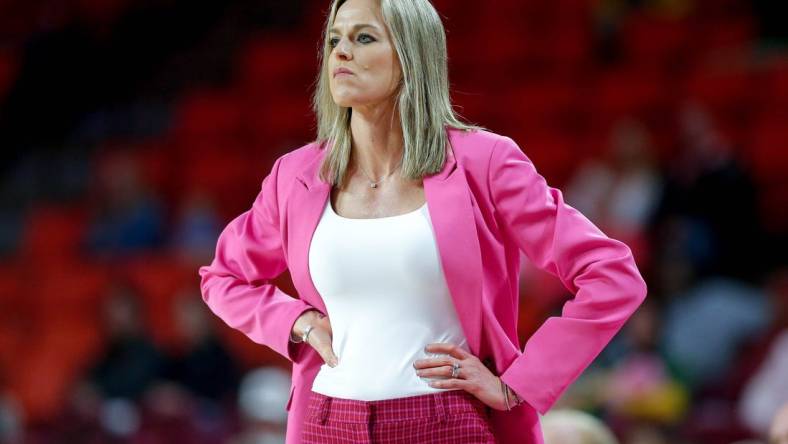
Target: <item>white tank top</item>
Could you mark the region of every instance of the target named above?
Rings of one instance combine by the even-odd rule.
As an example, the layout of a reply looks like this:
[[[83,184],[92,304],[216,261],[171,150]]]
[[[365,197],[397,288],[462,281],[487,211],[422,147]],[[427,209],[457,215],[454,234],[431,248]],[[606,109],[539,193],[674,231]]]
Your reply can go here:
[[[447,390],[430,387],[428,381],[442,377],[423,378],[416,375],[413,362],[418,359],[441,355],[423,351],[428,343],[449,342],[469,350],[444,277],[426,202],[418,209],[405,214],[381,218],[359,219],[342,217],[334,212],[329,198],[312,240],[309,252],[309,269],[314,285],[324,300],[333,331],[333,348],[339,363],[334,369],[323,363],[312,385],[312,391],[334,397],[367,401],[388,399],[434,393]]]

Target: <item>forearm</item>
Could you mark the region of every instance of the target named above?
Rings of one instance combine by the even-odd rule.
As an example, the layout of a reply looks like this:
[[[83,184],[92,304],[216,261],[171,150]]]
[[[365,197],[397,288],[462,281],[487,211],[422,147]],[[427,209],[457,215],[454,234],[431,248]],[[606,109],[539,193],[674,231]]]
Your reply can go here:
[[[545,413],[563,392],[589,365],[622,327],[626,321],[642,302],[646,295],[645,282],[632,276],[631,280],[624,280],[625,288],[609,288],[601,294],[617,294],[616,298],[609,296],[594,303],[587,300],[593,292],[587,288],[580,289],[574,300],[566,303],[562,316],[549,318],[529,339],[525,346],[523,354],[516,359],[500,377],[530,404],[541,413]]]
[[[556,276],[573,296],[564,305],[561,315],[548,318],[527,341],[522,355],[515,359],[501,375],[501,379],[541,413],[545,413],[562,393],[582,372],[609,342],[646,297],[646,285],[638,270],[630,250],[624,243],[608,237],[581,213],[564,202],[561,191],[548,185],[528,158],[510,138],[504,138],[497,143],[491,152],[489,178],[492,195],[507,238],[521,249],[535,266]]]
[[[201,284],[203,299],[210,309],[229,326],[242,332],[254,342],[267,346],[291,361],[295,359],[294,348],[289,345],[289,339],[297,320],[305,311],[314,310],[314,307],[299,299],[287,295],[271,283],[259,285],[251,285],[231,276],[221,276],[209,267],[200,268],[202,278]]]

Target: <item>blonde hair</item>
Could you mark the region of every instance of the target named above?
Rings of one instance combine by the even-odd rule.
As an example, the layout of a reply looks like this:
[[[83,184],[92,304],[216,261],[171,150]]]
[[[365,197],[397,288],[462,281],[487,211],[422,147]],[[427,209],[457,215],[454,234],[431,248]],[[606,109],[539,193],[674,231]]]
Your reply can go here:
[[[446,126],[466,130],[483,128],[461,122],[452,108],[449,93],[446,41],[443,25],[437,12],[428,0],[380,0],[382,16],[391,36],[401,66],[402,80],[396,98],[404,142],[401,176],[408,179],[420,179],[441,170],[445,162],[448,139]],[[320,70],[313,98],[313,108],[317,118],[317,142],[331,149],[324,158],[319,174],[322,180],[333,185],[343,185],[350,158],[351,146],[350,119],[352,108],[338,106],[331,95],[329,84],[328,62],[332,49],[329,43],[329,30],[333,25],[337,11],[347,0],[333,0],[325,24],[322,49],[320,53]]]

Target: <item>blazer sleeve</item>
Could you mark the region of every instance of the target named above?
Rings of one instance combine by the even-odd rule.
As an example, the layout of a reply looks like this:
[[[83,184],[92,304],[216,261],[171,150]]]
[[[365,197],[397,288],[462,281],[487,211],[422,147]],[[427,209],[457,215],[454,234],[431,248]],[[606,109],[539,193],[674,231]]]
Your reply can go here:
[[[503,137],[492,149],[488,178],[490,191],[496,211],[508,235],[537,267],[556,276],[574,296],[563,305],[561,315],[548,318],[527,341],[523,351],[501,375],[501,379],[540,413],[545,414],[568,386],[573,382],[604,348],[646,297],[647,287],[637,268],[630,250],[624,243],[608,237],[581,213],[564,202],[561,191],[548,185],[529,159],[511,138]]]
[[[277,180],[281,157],[274,164],[270,173],[263,179],[260,191],[249,210],[239,215],[225,227],[218,238],[215,255],[211,264],[200,268],[202,298],[211,310],[229,326],[242,332],[253,341],[269,347],[291,361],[295,360],[302,345],[289,341],[293,323],[304,311],[315,308],[303,301],[286,294],[271,282],[287,268],[280,231]]]

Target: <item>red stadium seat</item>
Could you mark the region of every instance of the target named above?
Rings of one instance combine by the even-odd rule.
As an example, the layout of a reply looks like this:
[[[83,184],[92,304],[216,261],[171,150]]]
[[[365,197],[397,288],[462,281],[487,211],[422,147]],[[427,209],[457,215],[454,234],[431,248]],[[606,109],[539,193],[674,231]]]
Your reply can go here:
[[[687,98],[698,101],[707,107],[714,117],[723,133],[730,140],[740,146],[746,142],[748,129],[752,119],[755,106],[759,97],[765,94],[763,87],[763,82],[758,82],[754,72],[747,67],[714,66],[699,68],[688,76],[683,89],[683,93]]]
[[[756,29],[751,17],[743,15],[741,16],[732,16],[725,19],[710,21],[704,21],[692,25],[693,31],[693,37],[690,43],[697,54],[707,54],[714,51],[743,48],[753,43],[756,37]]]
[[[785,210],[788,206],[788,186],[785,181],[785,175],[788,170],[788,130],[785,125],[788,114],[783,114],[759,122],[752,130],[751,137],[751,143],[745,152],[759,188],[759,200],[761,212],[761,220],[767,230],[774,233],[784,233],[788,226],[788,214]]]
[[[265,98],[249,98],[243,102],[243,123],[245,133],[248,137],[250,152],[253,156],[273,156],[309,142],[314,137],[315,119],[311,109],[310,96],[303,90],[296,94],[289,94],[271,95]]]
[[[785,120],[776,118],[772,120],[761,121],[752,129],[750,148],[747,152],[754,173],[759,182],[766,184],[783,183],[788,166],[788,129],[785,125]]]
[[[464,120],[484,126],[494,121],[494,113],[497,107],[491,104],[491,99],[489,95],[478,90],[466,89],[462,80],[458,79],[459,86],[452,88],[452,102],[457,112]]]
[[[558,187],[563,186],[568,180],[571,175],[585,157],[584,149],[575,138],[552,131],[541,133],[518,133],[512,132],[512,137],[522,150],[533,162],[540,174],[544,176],[550,185]]]
[[[34,281],[30,282],[28,297],[32,298],[38,308],[40,316],[55,318],[67,315],[82,316],[89,320],[96,314],[94,310],[103,298],[110,282],[110,271],[106,265],[75,260],[57,269],[51,269],[43,273],[38,273],[38,268],[31,265],[28,273],[37,275]]]
[[[251,39],[243,49],[239,62],[236,75],[238,84],[243,94],[256,100],[263,100],[273,94],[304,94],[314,81],[318,73],[318,58],[320,46],[317,38],[296,37],[291,33],[281,35],[273,34],[261,34]]]
[[[768,91],[766,103],[771,108],[780,109],[784,111],[788,111],[788,59],[781,59],[773,64],[770,69],[768,76]]]
[[[174,113],[173,132],[178,139],[187,141],[226,138],[230,136],[239,136],[241,129],[241,115],[238,99],[228,90],[199,90],[191,93],[180,102]]]
[[[566,132],[572,130],[573,119],[582,105],[579,99],[578,87],[570,83],[546,80],[539,82],[530,82],[518,88],[513,88],[506,94],[501,96],[497,101],[500,105],[495,109],[500,112],[496,116],[496,121],[514,127],[518,126],[529,131],[554,131],[558,133]]]
[[[255,167],[262,164],[236,148],[230,148],[226,145],[217,142],[216,146],[205,148],[200,154],[186,158],[178,172],[178,189],[181,197],[196,192],[206,195],[215,203],[222,218],[228,217],[246,209],[259,190],[261,175]]]
[[[0,369],[6,368],[15,357],[16,353],[20,352],[25,336],[24,324],[26,319],[32,317],[27,303],[30,299],[23,283],[23,277],[20,271],[21,265],[9,262],[3,262],[0,266]]]
[[[661,109],[677,101],[676,93],[669,79],[654,71],[641,69],[622,69],[603,74],[599,78],[596,85],[596,93],[593,97],[593,105],[595,109],[604,114],[616,118],[628,115],[634,115],[639,116],[651,109]]]
[[[21,354],[10,366],[9,390],[19,401],[25,413],[25,421],[29,423],[41,423],[54,419],[64,406],[68,391],[75,378],[75,374],[68,362],[63,360],[64,356],[55,348],[39,343],[27,353]]]
[[[682,59],[686,54],[687,46],[691,40],[690,35],[691,29],[687,22],[654,17],[648,15],[643,12],[629,17],[623,27],[621,37],[627,59],[638,64],[655,67],[669,67]]]
[[[132,2],[129,0],[80,0],[73,2],[76,10],[82,19],[94,25],[109,26],[120,17]]]
[[[784,186],[773,186],[764,188],[759,191],[759,196],[761,216],[761,222],[767,232],[779,234],[785,233],[788,228],[788,214],[785,210],[788,206],[788,187]]]
[[[751,105],[754,96],[760,93],[760,87],[755,80],[754,73],[746,67],[716,66],[701,67],[690,74],[687,78],[684,87],[684,94],[689,97],[700,101],[713,109],[722,110]]]
[[[28,214],[19,254],[27,260],[40,266],[51,265],[55,266],[72,261],[78,257],[87,222],[87,213],[85,209],[78,206],[42,206],[31,210]]]
[[[133,259],[124,264],[122,273],[129,281],[134,288],[140,292],[139,296],[143,303],[146,324],[150,328],[149,332],[157,343],[166,347],[174,346],[179,340],[174,319],[173,303],[185,289],[194,288],[199,282],[197,271],[193,266],[183,263],[175,257],[168,255],[146,255]]]
[[[9,370],[9,387],[25,408],[26,422],[36,422],[50,420],[61,410],[69,389],[84,370],[85,366],[96,354],[100,347],[102,340],[99,329],[98,310],[106,279],[103,269],[82,264],[67,270],[43,272],[37,265],[29,270],[18,269],[21,281],[25,282],[24,292],[17,295],[13,319],[3,319],[0,335],[0,364]],[[23,313],[18,311],[21,304],[27,307]]]
[[[0,102],[1,104],[6,94],[10,89],[15,81],[17,75],[18,63],[17,55],[8,50],[0,50]]]

